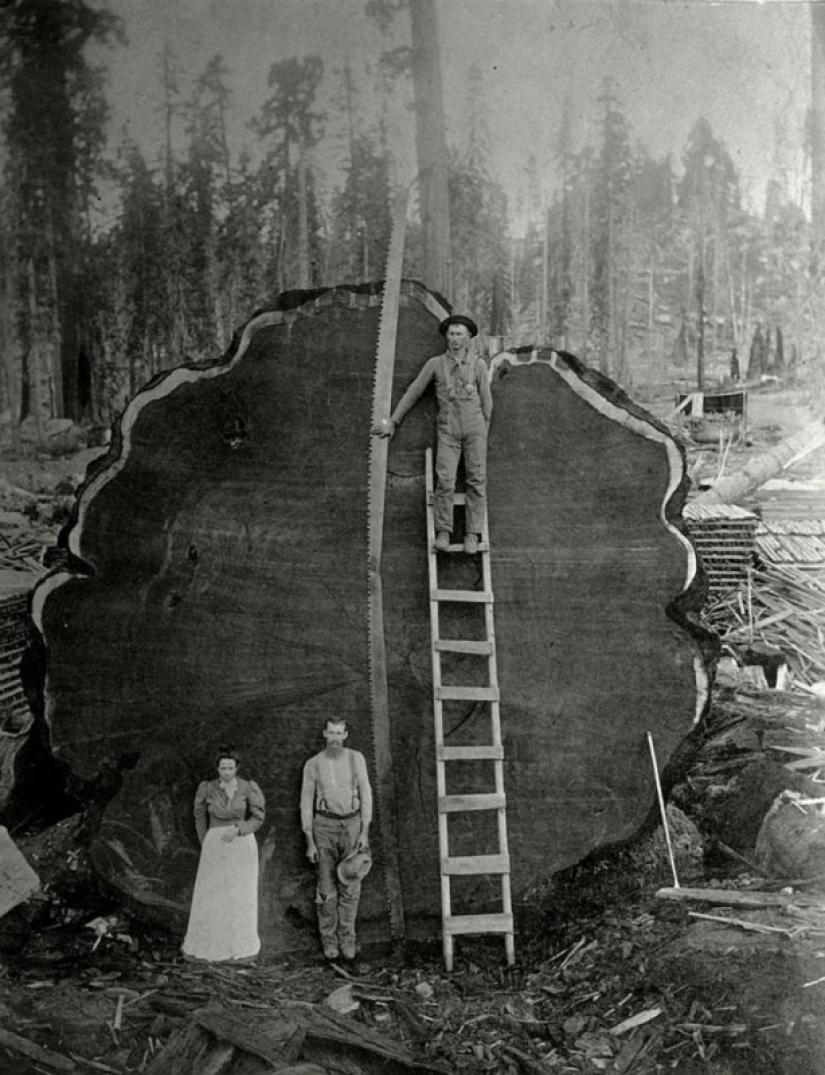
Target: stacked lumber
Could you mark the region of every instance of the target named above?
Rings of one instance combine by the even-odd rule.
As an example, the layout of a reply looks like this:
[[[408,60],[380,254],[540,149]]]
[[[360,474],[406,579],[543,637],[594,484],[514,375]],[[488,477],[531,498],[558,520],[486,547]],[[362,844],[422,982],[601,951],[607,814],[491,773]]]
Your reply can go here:
[[[825,520],[812,518],[798,519],[773,519],[767,520],[763,518],[758,527],[756,535],[756,549],[762,559],[773,564],[793,564],[800,568],[825,568]]]
[[[36,581],[36,576],[26,572],[0,571],[0,735],[14,737],[24,734],[31,724],[31,716],[20,678],[20,660],[28,642],[29,615],[28,610],[28,596]]]
[[[685,508],[683,514],[688,531],[694,542],[698,554],[707,573],[710,597],[715,598],[737,588],[746,576],[751,565],[755,544],[755,537],[759,521],[756,515],[736,505],[707,505],[696,503],[688,503]]]

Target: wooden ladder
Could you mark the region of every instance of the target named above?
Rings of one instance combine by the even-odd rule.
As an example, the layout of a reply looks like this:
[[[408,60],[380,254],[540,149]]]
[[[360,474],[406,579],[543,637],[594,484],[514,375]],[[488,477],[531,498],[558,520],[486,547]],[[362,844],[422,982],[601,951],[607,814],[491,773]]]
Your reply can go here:
[[[454,936],[465,934],[504,934],[507,964],[515,963],[515,952],[503,768],[499,689],[498,685],[488,524],[486,511],[479,550],[482,567],[482,591],[440,589],[438,578],[438,554],[435,549],[433,454],[428,448],[425,463],[431,635],[441,889],[443,954],[446,971],[453,969]],[[449,851],[449,815],[470,811],[496,811],[498,853],[455,857]],[[457,700],[489,702],[490,718],[490,744],[448,747],[444,742],[443,702]],[[451,877],[495,874],[501,881],[501,913],[458,915],[452,913]],[[484,640],[443,639],[440,635],[440,604],[467,602],[484,605]],[[482,794],[447,795],[446,767],[449,763],[492,760],[494,769],[494,791]],[[443,685],[442,680],[442,653],[469,654],[487,660],[487,686]],[[465,494],[454,495],[454,505],[465,504]],[[451,545],[448,553],[463,553],[463,545]]]

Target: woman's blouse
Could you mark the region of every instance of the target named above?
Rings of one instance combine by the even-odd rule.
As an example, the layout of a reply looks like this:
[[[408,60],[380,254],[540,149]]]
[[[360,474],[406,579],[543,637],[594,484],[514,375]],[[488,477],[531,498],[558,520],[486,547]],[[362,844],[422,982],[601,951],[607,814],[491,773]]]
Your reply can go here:
[[[194,817],[199,840],[202,844],[208,827],[236,825],[240,834],[244,835],[255,832],[262,825],[265,814],[265,800],[260,788],[254,781],[237,778],[235,791],[230,799],[225,792],[219,779],[201,782],[197,790],[194,802]]]

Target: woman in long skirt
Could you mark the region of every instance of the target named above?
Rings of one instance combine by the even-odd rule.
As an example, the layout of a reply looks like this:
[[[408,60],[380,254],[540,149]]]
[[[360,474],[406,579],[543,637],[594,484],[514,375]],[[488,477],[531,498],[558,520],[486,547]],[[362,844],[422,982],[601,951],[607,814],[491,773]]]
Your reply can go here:
[[[258,848],[254,834],[263,822],[265,811],[264,797],[258,785],[237,775],[239,756],[232,746],[223,746],[218,750],[216,761],[218,778],[200,783],[196,793],[194,805],[195,824],[201,844],[201,852],[192,900],[188,928],[182,947],[184,957],[209,961],[252,961],[261,948],[258,930]]]

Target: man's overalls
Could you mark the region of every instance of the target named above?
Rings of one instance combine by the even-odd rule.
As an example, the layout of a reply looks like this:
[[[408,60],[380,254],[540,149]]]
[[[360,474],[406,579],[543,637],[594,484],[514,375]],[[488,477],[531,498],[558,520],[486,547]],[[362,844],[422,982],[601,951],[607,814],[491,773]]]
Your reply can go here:
[[[486,485],[487,425],[482,410],[476,375],[477,358],[465,356],[458,362],[448,353],[443,356],[435,375],[438,406],[437,433],[436,487],[434,499],[435,530],[453,531],[453,500],[457,468],[463,451],[466,491],[465,533],[482,534],[485,507]]]

